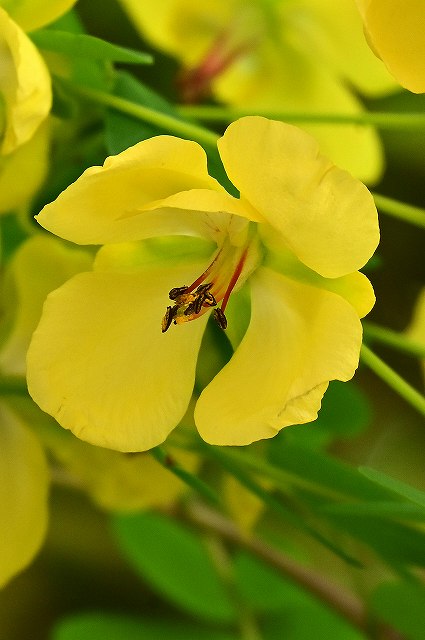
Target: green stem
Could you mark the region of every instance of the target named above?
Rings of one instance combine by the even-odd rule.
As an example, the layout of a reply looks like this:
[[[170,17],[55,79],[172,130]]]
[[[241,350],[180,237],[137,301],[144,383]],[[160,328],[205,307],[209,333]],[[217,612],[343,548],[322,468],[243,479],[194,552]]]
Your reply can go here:
[[[195,475],[189,472],[178,464],[176,460],[167,452],[161,447],[157,446],[150,451],[152,455],[163,467],[167,469],[191,488],[201,495],[210,503],[216,506],[220,506],[220,499],[217,493],[208,485]]]
[[[269,118],[294,123],[331,124],[339,125],[354,124],[372,125],[384,129],[425,129],[425,113],[398,113],[376,112],[364,112],[351,114],[331,113],[314,113],[310,112],[300,113],[289,112],[273,109],[261,109],[257,110],[244,108],[227,107],[212,105],[177,105],[177,110],[182,116],[212,122],[229,122],[248,115],[258,115]]]
[[[223,543],[222,537],[213,532],[209,532],[204,540],[207,549],[214,565],[228,596],[229,600],[233,603],[237,616],[240,640],[262,640],[256,619],[247,603],[240,595],[237,583],[235,578],[234,565],[226,547]]]
[[[413,407],[423,415],[425,416],[425,397],[415,389],[404,379],[382,360],[363,343],[361,350],[361,359],[373,372],[385,382],[402,397]]]
[[[416,341],[403,334],[381,326],[368,322],[363,323],[364,336],[367,341],[374,341],[382,343],[406,354],[421,358],[425,358],[425,344]]]
[[[353,593],[346,591],[344,587],[333,583],[324,576],[305,566],[299,564],[291,558],[276,550],[271,546],[252,536],[242,535],[233,523],[217,512],[213,511],[201,504],[195,503],[188,506],[185,514],[189,522],[220,534],[226,540],[235,544],[239,547],[247,550],[267,563],[284,576],[289,578],[337,612],[357,628],[363,631],[367,628],[367,614],[363,602]]]
[[[110,108],[130,116],[138,120],[149,123],[188,139],[194,140],[208,147],[216,148],[216,144],[219,136],[213,132],[203,127],[196,124],[181,120],[177,117],[161,112],[114,95],[84,86],[74,84],[62,79],[54,79],[59,83],[76,95],[91,102]]]
[[[394,199],[376,193],[372,193],[377,207],[381,212],[404,221],[415,225],[425,229],[425,209],[404,203]]]
[[[27,395],[28,393],[26,381],[24,377],[18,376],[0,376],[0,395]]]

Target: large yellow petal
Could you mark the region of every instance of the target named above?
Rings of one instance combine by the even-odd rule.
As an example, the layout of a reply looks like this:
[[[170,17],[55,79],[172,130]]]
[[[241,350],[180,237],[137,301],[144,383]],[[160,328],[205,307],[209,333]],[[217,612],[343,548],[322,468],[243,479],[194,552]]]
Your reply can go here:
[[[0,4],[21,27],[25,31],[32,31],[51,23],[74,6],[77,0],[0,0]]]
[[[209,189],[225,193],[222,187],[208,175],[205,152],[197,143],[170,136],[159,136],[142,142],[117,155],[107,158],[103,166],[89,168],[52,203],[47,205],[37,217],[38,222],[48,230],[66,239],[82,244],[103,244],[111,242],[124,242],[142,239],[156,234],[178,232],[179,222],[173,223],[174,212],[164,212],[165,222],[156,222],[156,211],[149,213],[149,207],[160,208],[166,199],[181,191],[193,189]],[[198,233],[199,224],[203,224],[196,216],[188,215],[184,226],[180,231],[183,235],[187,226],[188,232]],[[148,213],[140,215],[145,209]]]
[[[222,101],[254,110],[275,110],[279,112],[324,114],[335,113],[354,115],[363,112],[363,106],[334,68],[314,54],[314,48],[308,49],[305,42],[293,43],[284,39],[276,43],[269,38],[234,62],[214,82],[214,91]],[[379,138],[373,127],[354,125],[310,124],[302,122],[302,129],[314,135],[320,145],[321,151],[340,167],[347,170],[359,179],[372,183],[379,179],[383,168],[383,154]]]
[[[368,314],[375,304],[375,297],[372,285],[366,276],[358,271],[336,278],[325,278],[309,268],[299,260],[283,243],[270,227],[262,225],[259,230],[263,241],[269,250],[265,255],[263,264],[268,267],[298,281],[334,292],[345,298],[356,310],[360,318]]]
[[[425,9],[423,0],[406,0],[402,2],[398,0],[356,0],[363,19],[367,37],[374,51],[383,61],[390,72],[401,85],[413,92],[418,93],[425,92],[425,41],[424,37],[425,27]]]
[[[26,368],[25,359],[31,336],[39,321],[44,301],[48,293],[62,284],[78,272],[89,270],[92,260],[88,253],[78,249],[68,247],[56,238],[41,234],[31,238],[21,245],[9,263],[5,279],[4,298],[4,313],[3,323],[10,325],[10,330],[0,348],[0,369],[7,374],[25,375]]]
[[[28,565],[43,542],[47,524],[48,472],[46,461],[40,445],[34,434],[23,424],[3,402],[0,406],[0,576],[0,587]]]
[[[31,41],[20,28],[8,15],[4,10],[0,7],[0,94],[4,101],[5,115],[5,127],[0,148],[0,154],[9,154],[32,137],[39,126],[49,113],[52,100],[50,77],[44,61]]]
[[[93,444],[123,451],[143,451],[160,444],[183,417],[192,393],[197,355],[208,315],[161,334],[161,321],[168,303],[168,290],[183,285],[202,271],[203,263],[172,269],[161,267],[135,273],[96,272],[77,275],[63,286],[48,296],[40,323],[29,348],[27,362],[29,392],[43,410],[55,417],[60,424],[82,439]]]
[[[242,445],[273,436],[284,426],[309,422],[315,419],[324,393],[331,379],[347,380],[352,377],[358,364],[362,333],[360,322],[354,308],[338,295],[291,280],[266,268],[261,268],[251,277],[252,293],[251,321],[246,334],[231,360],[201,394],[195,409],[195,422],[202,437],[211,444],[224,445]]]
[[[363,184],[344,171],[339,169],[319,153],[318,145],[312,137],[293,126],[259,117],[253,116],[240,119],[230,125],[218,143],[221,156],[230,179],[241,192],[241,198],[246,199],[281,236],[288,246],[302,262],[325,277],[334,278],[355,271],[366,263],[373,253],[378,243],[379,235],[377,212],[371,195]]]

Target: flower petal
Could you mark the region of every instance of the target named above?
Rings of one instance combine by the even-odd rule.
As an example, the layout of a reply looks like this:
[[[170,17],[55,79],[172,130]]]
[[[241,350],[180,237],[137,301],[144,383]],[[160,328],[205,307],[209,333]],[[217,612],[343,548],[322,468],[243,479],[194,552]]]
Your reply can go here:
[[[174,212],[165,213],[165,222],[156,222],[157,212],[148,212],[151,206],[158,210],[164,200],[179,192],[194,189],[209,189],[225,193],[217,181],[208,175],[205,151],[197,143],[170,136],[158,136],[139,143],[117,155],[107,158],[102,167],[92,167],[86,170],[79,179],[62,192],[54,202],[46,206],[37,217],[39,223],[53,233],[71,241],[82,244],[102,244],[112,242],[122,242],[138,240],[161,233],[170,233],[169,229],[179,229],[178,221],[173,223]],[[193,225],[196,235],[200,223],[196,216],[186,213],[186,222],[180,233],[189,232]]]
[[[166,309],[168,290],[186,283],[203,268],[203,263],[172,269],[160,267],[134,273],[95,272],[78,275],[48,296],[40,324],[34,335],[29,349],[27,363],[29,392],[43,410],[55,417],[60,424],[82,439],[93,444],[123,451],[143,451],[161,443],[184,416],[193,389],[196,361],[207,315],[161,334],[161,321]]]
[[[344,297],[356,310],[360,318],[368,314],[375,304],[375,297],[372,285],[366,276],[358,271],[336,278],[325,278],[302,263],[283,243],[270,227],[261,226],[260,230],[263,241],[269,250],[266,254],[263,264],[268,267],[282,274],[299,281],[317,287],[332,291]]]
[[[0,553],[0,586],[4,585],[17,573],[26,567],[40,547],[43,541],[47,524],[48,480],[48,470],[43,451],[35,435],[15,415],[3,402],[0,406],[0,528],[1,532]]]
[[[379,233],[376,209],[372,197],[364,185],[320,155],[317,143],[307,134],[294,126],[254,116],[240,119],[229,126],[224,135],[219,141],[219,150],[229,177],[241,193],[268,223],[279,232],[288,246],[302,262],[325,277],[334,278],[354,271],[363,266],[373,253],[378,243]]]
[[[234,17],[234,7],[236,3],[232,0],[214,0],[214,2],[200,3],[195,0],[160,0],[160,2],[149,2],[141,4],[139,0],[119,0],[121,4],[140,33],[157,47],[170,54],[175,55],[187,66],[192,66],[198,64],[216,38]]]
[[[31,41],[21,29],[0,6],[0,93],[4,101],[5,111],[5,128],[0,148],[0,153],[9,154],[32,137],[39,126],[49,113],[52,100],[50,76],[44,61]]]
[[[6,326],[10,325],[11,329],[0,348],[0,367],[3,372],[14,375],[25,375],[26,368],[25,360],[31,336],[39,321],[44,301],[48,293],[62,284],[76,273],[90,269],[92,260],[88,253],[79,249],[67,247],[59,240],[46,234],[40,234],[29,239],[20,246],[9,263],[6,278],[4,302],[5,317],[3,321]]]
[[[277,45],[272,39],[264,40],[260,46],[238,59],[214,81],[215,92],[222,101],[256,111],[267,110],[294,113],[306,113],[321,114],[338,113],[354,115],[364,112],[362,104],[331,67],[324,62],[320,56],[315,57],[310,48],[303,52],[309,40],[304,33],[298,33],[297,43],[281,41]],[[378,134],[372,127],[347,124],[342,125],[301,123],[300,127],[315,137],[323,154],[329,157],[332,162],[368,183],[376,182],[382,174],[384,156]]]
[[[413,92],[418,93],[425,93],[425,76],[424,72],[425,46],[424,32],[425,28],[425,14],[423,0],[406,0],[402,2],[398,0],[356,0],[360,12],[363,18],[367,37],[374,51],[383,61],[391,73],[401,85]]]
[[[252,305],[251,320],[247,333],[230,361],[201,394],[195,409],[195,422],[202,437],[211,444],[226,445],[242,445],[273,436],[284,426],[309,422],[315,419],[324,393],[330,379],[349,380],[357,367],[362,334],[360,321],[354,309],[339,295],[296,282],[265,268],[261,268],[251,277],[252,291]]]
[[[1,4],[7,7],[7,9],[12,18],[26,31],[32,31],[51,23],[70,9],[75,4],[77,0],[2,0]]]

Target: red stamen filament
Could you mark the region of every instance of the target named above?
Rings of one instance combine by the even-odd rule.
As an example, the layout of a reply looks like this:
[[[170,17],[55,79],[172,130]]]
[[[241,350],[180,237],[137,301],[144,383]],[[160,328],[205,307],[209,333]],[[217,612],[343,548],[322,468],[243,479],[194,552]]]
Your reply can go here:
[[[227,69],[240,57],[249,49],[250,45],[248,42],[231,47],[229,45],[231,35],[231,31],[227,31],[220,34],[203,60],[198,66],[183,72],[178,83],[182,93],[182,97],[184,101],[189,103],[198,101],[202,96],[208,93],[212,80],[218,76]]]
[[[211,271],[214,265],[218,259],[222,252],[221,248],[214,259],[205,271],[187,288],[186,293],[190,293],[196,289],[207,277],[208,275]]]
[[[238,263],[234,272],[222,300],[221,309],[224,312],[228,302],[230,295],[238,280],[243,268],[245,261],[247,253],[247,249],[245,249]]]

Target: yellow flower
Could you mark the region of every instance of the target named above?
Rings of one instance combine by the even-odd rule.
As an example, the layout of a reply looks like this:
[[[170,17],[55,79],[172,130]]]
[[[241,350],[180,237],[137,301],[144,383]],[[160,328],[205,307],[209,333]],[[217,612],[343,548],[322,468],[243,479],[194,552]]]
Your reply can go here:
[[[425,6],[423,0],[407,0],[403,2],[399,0],[356,0],[364,22],[365,32],[371,47],[378,57],[383,61],[390,72],[402,86],[415,93],[425,93],[425,41],[424,37],[425,25]]]
[[[373,56],[364,40],[360,18],[351,0],[287,0],[270,2],[266,0],[218,0],[212,2],[196,2],[192,0],[152,0],[141,3],[136,0],[120,0],[142,34],[157,46],[179,59],[184,68],[179,84],[187,101],[197,101],[211,91],[215,97],[226,103],[255,111],[264,109],[293,112],[358,114],[364,109],[356,94],[376,96],[394,88],[394,83],[380,61]],[[383,158],[379,139],[372,127],[321,125],[302,125],[319,140],[322,152],[361,180],[372,182],[377,180],[382,170]]]
[[[373,199],[364,185],[320,155],[316,141],[296,127],[258,117],[246,117],[230,125],[218,145],[227,174],[242,196],[232,198],[207,172],[205,152],[196,143],[165,135],[141,142],[106,161],[103,167],[92,167],[39,214],[38,222],[55,234],[80,244],[104,244],[97,256],[93,272],[79,274],[49,296],[28,352],[28,387],[35,402],[85,441],[123,451],[142,451],[161,443],[183,417],[192,394],[197,356],[210,311],[236,348],[231,360],[202,391],[195,408],[195,423],[202,437],[209,443],[242,445],[275,435],[283,426],[314,421],[329,380],[351,378],[357,366],[362,333],[359,317],[367,313],[375,301],[368,278],[357,272],[377,247],[379,232]]]

